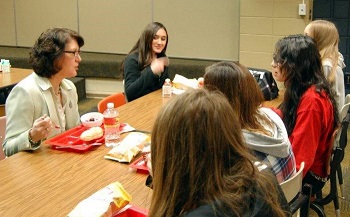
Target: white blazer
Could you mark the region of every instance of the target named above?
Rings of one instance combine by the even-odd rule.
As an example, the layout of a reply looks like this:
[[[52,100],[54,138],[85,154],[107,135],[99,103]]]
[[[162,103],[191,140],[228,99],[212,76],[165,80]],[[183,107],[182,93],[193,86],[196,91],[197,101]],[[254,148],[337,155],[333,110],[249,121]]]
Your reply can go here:
[[[53,123],[60,126],[62,129],[53,129],[51,133],[47,136],[50,138],[64,131],[72,128],[80,124],[80,118],[78,110],[78,99],[76,87],[70,80],[64,79],[61,83],[61,91],[63,102],[66,105],[64,110],[66,122],[65,126],[61,126],[58,110],[54,97],[55,97],[52,86],[48,79],[40,76],[33,72],[33,73],[18,83],[11,91],[6,101],[6,134],[3,146],[4,151],[7,156],[9,156],[23,150],[34,150],[39,148],[40,146],[32,148],[30,145],[28,138],[28,134],[35,120],[46,114],[50,117]]]

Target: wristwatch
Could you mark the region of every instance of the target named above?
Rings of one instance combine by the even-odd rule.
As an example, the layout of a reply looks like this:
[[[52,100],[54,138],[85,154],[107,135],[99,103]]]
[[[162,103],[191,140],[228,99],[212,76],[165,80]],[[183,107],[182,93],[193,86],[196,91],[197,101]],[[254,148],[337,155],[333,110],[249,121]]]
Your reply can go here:
[[[31,139],[30,132],[31,128],[28,133],[28,138],[30,145],[31,148],[35,148],[39,146],[41,144],[41,140],[40,140],[36,142],[35,142]]]

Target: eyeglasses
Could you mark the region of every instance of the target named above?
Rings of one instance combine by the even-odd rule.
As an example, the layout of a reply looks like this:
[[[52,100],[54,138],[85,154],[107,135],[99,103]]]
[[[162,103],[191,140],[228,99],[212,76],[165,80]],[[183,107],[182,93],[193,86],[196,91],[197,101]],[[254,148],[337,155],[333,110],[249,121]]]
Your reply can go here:
[[[278,63],[276,54],[273,54],[273,61],[276,63]]]
[[[63,51],[66,53],[74,54],[74,57],[77,58],[81,56],[81,51],[80,50],[78,51]]]
[[[270,65],[274,68],[275,68],[279,66],[279,64],[273,61],[273,64]]]
[[[278,66],[279,66],[280,63],[279,62],[276,57],[276,54],[273,54],[273,63],[272,67],[274,67],[274,68]]]

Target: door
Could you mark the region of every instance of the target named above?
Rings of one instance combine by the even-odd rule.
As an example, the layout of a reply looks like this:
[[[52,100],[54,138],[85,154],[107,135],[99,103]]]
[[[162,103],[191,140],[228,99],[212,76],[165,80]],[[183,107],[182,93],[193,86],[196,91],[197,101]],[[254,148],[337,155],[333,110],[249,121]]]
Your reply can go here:
[[[313,0],[313,20],[318,19],[323,19],[331,21],[336,24],[339,34],[340,38],[339,47],[339,51],[343,54],[345,61],[346,67],[347,68],[343,69],[345,76],[345,82],[346,94],[350,93],[350,0]]]

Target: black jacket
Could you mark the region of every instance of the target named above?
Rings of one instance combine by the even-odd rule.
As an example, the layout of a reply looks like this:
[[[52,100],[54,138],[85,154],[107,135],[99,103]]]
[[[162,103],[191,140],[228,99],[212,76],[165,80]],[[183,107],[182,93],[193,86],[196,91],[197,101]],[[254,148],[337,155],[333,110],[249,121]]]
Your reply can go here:
[[[150,66],[146,66],[144,69],[140,69],[138,58],[138,53],[134,53],[127,56],[124,63],[124,80],[125,78],[124,84],[126,97],[129,102],[161,88],[162,88],[166,78],[169,78],[168,71],[168,67],[165,67],[164,72],[159,76],[153,73]],[[158,58],[166,56],[164,55],[159,55]]]

